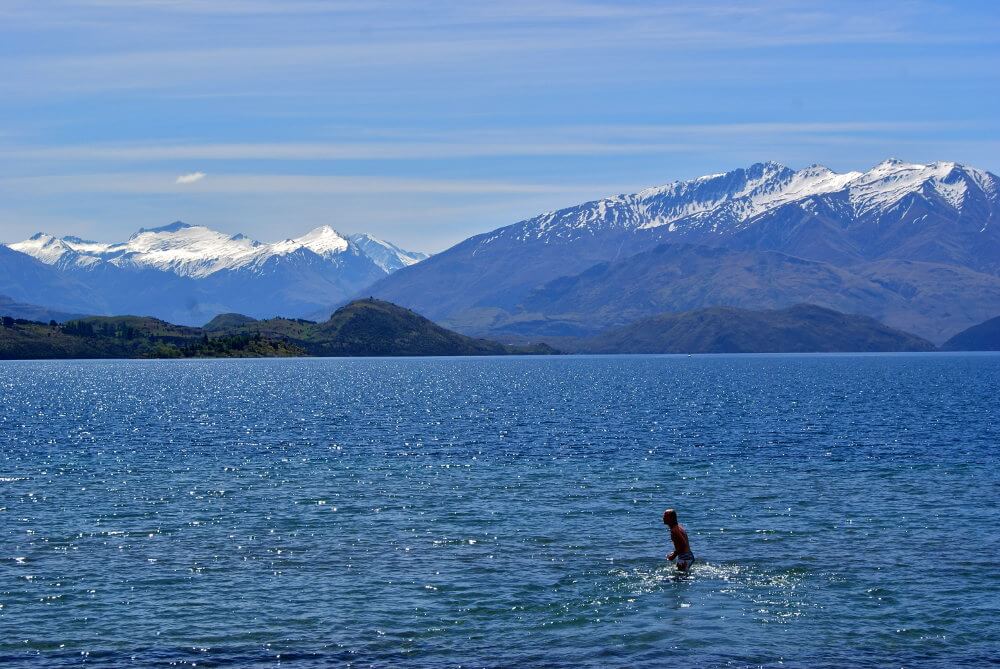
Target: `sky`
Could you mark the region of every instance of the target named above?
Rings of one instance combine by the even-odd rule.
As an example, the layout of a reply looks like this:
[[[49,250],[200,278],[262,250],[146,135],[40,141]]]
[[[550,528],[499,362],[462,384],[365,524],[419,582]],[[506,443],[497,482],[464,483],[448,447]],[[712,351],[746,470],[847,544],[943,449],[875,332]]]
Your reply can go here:
[[[950,159],[1000,173],[1000,3],[903,1],[618,2],[563,0],[465,2],[350,0],[0,0],[0,241],[14,242],[39,231],[110,241],[177,220],[274,242],[325,224],[344,232],[367,232],[414,250],[437,252],[469,236],[564,206],[772,159],[797,169],[817,162],[838,171],[868,168],[890,156],[919,163]]]

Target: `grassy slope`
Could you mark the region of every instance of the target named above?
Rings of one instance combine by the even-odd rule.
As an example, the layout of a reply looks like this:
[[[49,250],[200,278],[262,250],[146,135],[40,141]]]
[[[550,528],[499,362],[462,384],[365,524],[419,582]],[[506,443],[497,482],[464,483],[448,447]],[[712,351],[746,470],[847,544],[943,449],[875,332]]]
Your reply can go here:
[[[225,331],[232,331],[250,323],[257,322],[257,319],[240,314],[232,313],[225,313],[217,316],[203,326],[202,329],[208,332]]]
[[[722,307],[662,315],[640,320],[629,325],[612,329],[592,338],[580,340],[574,348],[587,352],[608,353],[626,353],[824,352],[927,351],[935,350],[931,343],[914,335],[890,328],[870,318],[845,314],[811,305],[799,305],[788,309],[759,311]]]
[[[942,350],[963,351],[1000,351],[1000,316],[998,316],[960,332],[942,345]]]

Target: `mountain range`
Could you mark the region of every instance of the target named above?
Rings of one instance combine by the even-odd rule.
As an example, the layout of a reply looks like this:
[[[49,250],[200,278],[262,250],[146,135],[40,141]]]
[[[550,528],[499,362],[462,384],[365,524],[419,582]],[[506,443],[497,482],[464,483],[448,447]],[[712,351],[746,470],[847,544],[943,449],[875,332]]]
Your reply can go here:
[[[917,164],[888,159],[867,171],[838,173],[817,164],[798,171],[770,162],[623,195],[618,195],[547,213],[466,240],[422,262],[382,279],[367,292],[418,311],[464,333],[512,339],[551,335],[586,336],[656,314],[717,306],[772,310],[804,302],[870,317],[939,343],[966,327],[1000,314],[1000,178],[986,171],[950,162]]]
[[[40,305],[55,312],[101,314],[137,313],[183,324],[201,324],[218,314],[236,311],[257,318],[281,315],[323,320],[348,299],[371,295],[410,308],[462,334],[519,342],[555,337],[584,338],[652,316],[716,307],[771,311],[805,303],[871,318],[939,344],[964,329],[1000,314],[1000,178],[990,172],[952,162],[908,163],[892,159],[864,171],[838,173],[819,165],[796,170],[771,162],[592,201],[530,218],[468,239],[429,258],[366,235],[345,236],[324,225],[298,238],[269,243],[180,223],[138,232],[125,242],[110,244],[42,234],[0,249],[0,293],[18,303]]]
[[[366,234],[344,236],[328,226],[319,227],[302,236],[273,243],[263,243],[240,234],[230,236],[205,227],[176,222],[159,228],[141,229],[123,243],[105,243],[38,233],[29,239],[0,248],[0,293],[15,299],[62,310],[95,314],[133,313],[154,316],[182,324],[200,324],[219,313],[237,311],[260,317],[278,315],[303,316],[318,310],[332,310],[375,281],[425,258],[425,254],[407,251]]]

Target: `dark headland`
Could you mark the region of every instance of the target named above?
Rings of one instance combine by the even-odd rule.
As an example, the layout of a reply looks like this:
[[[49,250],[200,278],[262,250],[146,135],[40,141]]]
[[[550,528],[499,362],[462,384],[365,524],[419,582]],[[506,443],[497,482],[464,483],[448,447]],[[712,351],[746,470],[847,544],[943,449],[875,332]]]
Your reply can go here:
[[[468,337],[446,329],[407,309],[379,300],[365,299],[354,301],[337,310],[327,321],[319,323],[301,319],[276,318],[259,320],[237,314],[221,314],[203,327],[178,326],[155,318],[130,316],[80,318],[60,324],[53,320],[48,323],[4,317],[0,333],[0,359],[135,358],[273,357],[314,356],[460,356],[528,354],[545,354],[556,352],[545,344],[518,346]]]

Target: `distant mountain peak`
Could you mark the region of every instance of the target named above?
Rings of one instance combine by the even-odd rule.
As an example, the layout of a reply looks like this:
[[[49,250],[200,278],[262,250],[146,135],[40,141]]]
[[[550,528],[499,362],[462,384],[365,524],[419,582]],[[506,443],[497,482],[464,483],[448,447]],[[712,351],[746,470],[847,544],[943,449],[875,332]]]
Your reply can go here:
[[[427,258],[428,254],[412,251],[406,251],[391,243],[387,242],[367,233],[351,234],[349,239],[386,272],[391,273],[397,270],[414,264]]]
[[[340,236],[340,233],[336,231],[333,227],[328,224],[324,224],[314,228],[307,233],[307,235],[335,235]]]
[[[339,232],[329,225],[324,224],[313,229],[296,239],[299,241],[311,243],[313,242],[334,243],[338,243],[338,241],[346,241],[347,237]]]
[[[176,221],[167,225],[150,228],[141,228],[122,243],[99,243],[71,236],[60,238],[41,232],[22,242],[11,244],[10,248],[31,256],[47,264],[92,269],[107,263],[117,266],[156,269],[187,277],[203,278],[223,270],[239,270],[260,271],[264,266],[274,269],[271,259],[287,257],[291,262],[329,262],[336,266],[342,261],[336,259],[344,253],[358,257],[358,262],[375,272],[382,271],[388,273],[422,259],[424,255],[405,251],[386,242],[366,243],[367,251],[329,225],[321,225],[298,237],[272,243],[262,243],[241,233],[230,235],[202,226]],[[387,259],[388,249],[399,258]]]
[[[826,166],[821,164],[812,164],[798,171],[798,174],[806,176],[822,176],[835,174],[835,172]]]
[[[761,174],[776,173],[786,171],[790,171],[790,168],[782,164],[775,161],[765,161],[761,162],[755,163],[745,170],[752,174]]]
[[[267,246],[276,254],[285,255],[298,252],[302,250],[306,250],[326,258],[341,254],[349,250],[351,246],[347,238],[328,225],[323,225],[309,231],[300,237],[287,239]]]

